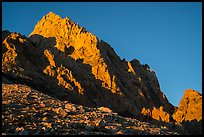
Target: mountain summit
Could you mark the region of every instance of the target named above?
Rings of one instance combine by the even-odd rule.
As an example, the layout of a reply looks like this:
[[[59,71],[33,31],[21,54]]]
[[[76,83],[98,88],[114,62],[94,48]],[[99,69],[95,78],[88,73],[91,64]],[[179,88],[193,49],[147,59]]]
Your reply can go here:
[[[24,84],[62,101],[68,101],[68,102],[89,107],[107,107],[122,116],[140,119],[146,114],[146,110],[158,110],[165,114],[165,118],[161,115],[159,116],[162,122],[170,122],[171,116],[174,112],[175,108],[167,99],[163,92],[161,91],[157,77],[155,72],[151,70],[148,64],[141,64],[139,60],[135,59],[131,61],[121,60],[110,45],[104,41],[99,39],[84,28],[75,23],[67,17],[64,19],[52,12],[50,12],[41,19],[35,26],[33,31],[28,38],[17,33],[13,33],[6,31],[2,31],[2,51],[3,55],[2,60],[3,83],[15,83]]]
[[[34,44],[39,47],[41,54],[38,56],[44,56],[49,63],[42,71],[49,77],[54,80],[58,80],[58,85],[64,88],[64,89],[73,93],[81,94],[79,97],[70,97],[78,103],[90,106],[106,106],[112,108],[113,110],[122,114],[128,114],[132,116],[136,116],[140,113],[142,108],[145,107],[150,108],[164,106],[165,110],[169,112],[173,107],[168,101],[163,93],[161,92],[157,78],[155,73],[151,71],[148,65],[141,65],[139,61],[135,59],[133,61],[129,62],[120,59],[111,46],[107,43],[103,41],[98,41],[98,38],[75,23],[68,18],[67,17],[63,19],[51,12],[42,18],[42,20],[38,22],[33,31],[30,35],[29,38]],[[47,42],[49,39],[53,39],[53,42]],[[78,101],[80,100],[87,100],[84,102]]]

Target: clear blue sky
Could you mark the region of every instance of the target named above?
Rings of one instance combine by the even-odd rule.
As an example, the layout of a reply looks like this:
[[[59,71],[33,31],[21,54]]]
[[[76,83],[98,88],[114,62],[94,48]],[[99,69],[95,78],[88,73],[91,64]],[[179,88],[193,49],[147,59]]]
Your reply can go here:
[[[147,2],[143,3],[136,2],[130,3],[118,2],[108,3],[94,2],[87,2],[83,3],[79,2],[69,2],[65,3],[31,2],[24,3],[20,2],[15,3],[13,2],[2,2],[2,30],[6,29],[13,32],[18,32],[27,36],[32,32],[36,23],[46,14],[51,11],[57,14],[63,18],[67,16],[80,25],[84,27],[89,31],[110,44],[121,58],[124,58],[129,61],[134,58],[139,59],[142,64],[149,64],[151,69],[154,69],[159,80],[161,89],[172,104],[177,106],[184,93],[187,88],[191,88],[202,93],[202,2],[170,3],[160,3],[156,2],[152,3]]]

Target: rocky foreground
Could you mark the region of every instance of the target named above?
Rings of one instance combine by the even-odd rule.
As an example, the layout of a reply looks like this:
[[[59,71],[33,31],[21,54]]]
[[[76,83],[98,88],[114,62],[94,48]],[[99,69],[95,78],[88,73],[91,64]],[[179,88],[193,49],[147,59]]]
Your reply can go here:
[[[161,90],[160,85],[155,72],[148,64],[141,64],[139,60],[135,59],[128,61],[119,57],[111,46],[106,42],[100,39],[67,17],[63,18],[51,11],[39,21],[38,21],[29,37],[16,32],[2,31],[2,97],[2,124],[3,134],[88,134],[125,134],[148,135],[179,134],[202,135],[202,94],[192,89],[186,90],[182,99],[178,107],[171,104]]]
[[[29,37],[27,37],[16,32],[2,31],[2,74],[9,76],[12,80],[16,79],[17,82],[26,83],[26,85],[33,85],[31,87],[38,90],[46,90],[49,95],[54,95],[61,100],[67,100],[72,103],[92,107],[106,106],[122,116],[133,117],[139,119],[143,108],[150,109],[162,107],[166,113],[173,114],[174,110],[174,106],[170,103],[160,88],[156,73],[152,70],[148,64],[141,64],[139,60],[135,59],[128,61],[119,57],[111,46],[106,42],[100,39],[67,17],[63,18],[52,12],[50,12],[44,16],[38,21]]]
[[[122,117],[115,113],[107,107],[91,108],[80,105],[72,104],[65,101],[61,101],[42,93],[27,86],[19,84],[2,84],[2,135],[47,135],[51,134],[58,135],[74,134],[83,135],[114,135],[118,134],[133,135],[177,135],[178,133],[168,130],[168,128],[164,126],[157,126],[150,124],[146,122],[141,122],[136,119]]]

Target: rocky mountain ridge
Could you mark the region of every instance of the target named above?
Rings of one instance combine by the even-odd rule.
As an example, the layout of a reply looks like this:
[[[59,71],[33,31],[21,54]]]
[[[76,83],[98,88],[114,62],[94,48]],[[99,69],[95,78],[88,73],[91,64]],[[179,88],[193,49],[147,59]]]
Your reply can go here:
[[[129,62],[124,59],[122,61],[110,45],[102,40],[100,42],[97,37],[90,33],[85,28],[80,26],[67,17],[63,18],[51,12],[46,15],[38,22],[33,31],[28,38],[18,33],[12,33],[8,31],[2,31],[2,65],[3,81],[5,82],[12,81],[12,83],[16,83],[25,84],[31,87],[60,100],[90,107],[96,107],[105,106],[122,116],[130,117],[140,119],[147,115],[152,118],[164,122],[170,122],[174,120],[182,122],[178,120],[180,113],[175,113],[175,107],[169,102],[164,94],[160,89],[158,80],[154,71],[151,71],[149,65],[142,65],[136,58]],[[197,115],[196,117],[192,119],[197,119]]]
[[[70,91],[68,99],[72,99],[72,101],[89,106],[97,106],[104,105],[125,114],[128,113],[133,116],[140,114],[141,110],[144,106],[150,108],[154,106],[157,107],[164,106],[165,110],[171,111],[173,107],[168,101],[163,93],[161,92],[158,81],[154,72],[151,72],[148,65],[141,65],[139,61],[135,59],[129,62],[120,59],[110,46],[110,45],[103,41],[98,41],[98,38],[73,22],[68,18],[63,19],[54,13],[51,12],[42,18],[35,27],[33,32],[30,35],[28,39],[24,37],[21,38],[20,34],[11,34],[11,38],[6,38],[5,42],[11,39],[18,40],[19,44],[23,45],[21,42],[29,43],[31,45],[26,47],[25,58],[19,56],[19,62],[27,59],[30,64],[17,63],[20,67],[27,71],[25,75],[29,74],[29,78],[36,79],[35,82],[46,84],[36,78],[36,76],[47,79],[51,82],[54,87],[46,86],[52,90],[57,93],[53,94],[58,94],[64,90],[64,92]],[[29,66],[30,66],[28,70],[23,68]],[[16,51],[21,47],[16,47]],[[19,49],[19,53],[24,52]],[[56,88],[61,88],[61,90],[56,90]],[[39,72],[41,74],[34,74]],[[36,69],[36,71],[31,69]],[[35,64],[35,66],[31,65]]]

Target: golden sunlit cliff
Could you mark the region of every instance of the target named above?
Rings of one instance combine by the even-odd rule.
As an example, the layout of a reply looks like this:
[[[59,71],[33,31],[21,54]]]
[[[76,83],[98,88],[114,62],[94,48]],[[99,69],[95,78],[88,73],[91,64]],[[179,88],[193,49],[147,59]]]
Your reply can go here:
[[[173,115],[173,118],[178,122],[183,124],[186,129],[191,129],[188,131],[192,134],[202,134],[202,96],[199,92],[192,89],[187,89],[184,94],[177,109],[176,110]]]
[[[135,59],[131,61],[121,60],[110,45],[104,41],[99,39],[84,28],[75,23],[67,17],[63,18],[51,12],[41,18],[35,26],[33,31],[28,38],[18,33],[14,33],[7,31],[2,31],[2,76],[3,83],[13,83],[24,84],[60,100],[90,107],[100,107],[105,106],[122,116],[131,117],[139,119],[146,115],[156,120],[163,122],[172,122],[174,120],[181,123],[184,119],[189,120],[194,119],[191,115],[196,115],[195,119],[199,120],[202,118],[201,112],[187,110],[187,113],[182,111],[186,106],[179,106],[175,113],[175,108],[168,100],[163,92],[162,92],[155,72],[151,70],[148,64],[141,64],[139,60]],[[202,102],[194,108],[199,110],[202,105]]]

